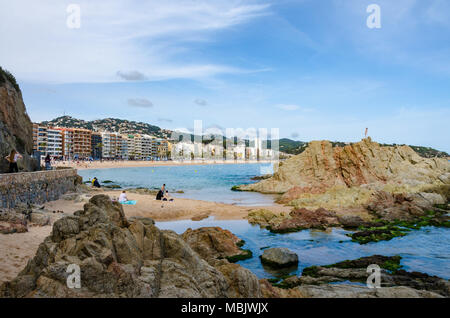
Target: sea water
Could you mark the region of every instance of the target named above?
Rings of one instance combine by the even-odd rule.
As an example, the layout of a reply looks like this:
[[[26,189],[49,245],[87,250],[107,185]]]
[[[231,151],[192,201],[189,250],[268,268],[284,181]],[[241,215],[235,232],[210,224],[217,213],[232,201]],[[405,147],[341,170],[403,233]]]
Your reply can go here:
[[[180,221],[160,222],[155,223],[161,229],[169,229],[181,234],[188,228],[196,229],[201,227],[216,226],[229,230],[247,243],[242,248],[252,250],[253,258],[238,262],[239,264],[249,269],[260,278],[270,278],[288,274],[300,275],[304,267],[315,265],[326,265],[350,259],[355,259],[366,256],[377,255],[391,256],[396,255],[402,256],[401,263],[406,271],[418,271],[448,279],[450,279],[450,228],[425,227],[419,230],[414,230],[404,237],[398,237],[388,241],[375,242],[363,245],[352,241],[346,234],[351,232],[338,228],[330,229],[326,231],[312,230],[304,230],[300,232],[285,234],[275,234],[259,227],[250,225],[246,220],[216,220],[211,217],[200,221],[184,220]],[[262,265],[259,257],[268,247],[286,247],[298,254],[299,260],[298,268],[292,268],[285,271],[274,271]]]
[[[231,191],[231,187],[235,185],[246,184],[256,182],[251,180],[252,177],[274,172],[273,171],[272,164],[263,163],[256,164],[221,164],[199,165],[171,166],[140,167],[84,170],[79,170],[79,174],[85,182],[95,177],[102,181],[109,180],[125,189],[138,187],[155,188],[160,188],[164,183],[171,196],[201,200],[248,206],[267,205],[272,205],[274,201],[274,196],[250,192],[241,192]],[[178,190],[182,190],[185,193],[174,193]]]

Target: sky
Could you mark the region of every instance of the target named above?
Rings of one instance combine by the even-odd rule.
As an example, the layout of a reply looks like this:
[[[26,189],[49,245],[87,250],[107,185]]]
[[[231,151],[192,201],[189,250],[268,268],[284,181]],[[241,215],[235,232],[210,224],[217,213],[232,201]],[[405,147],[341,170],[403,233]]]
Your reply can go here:
[[[251,0],[165,0],[131,1],[71,0],[0,0],[0,65],[13,73],[20,84],[28,113],[34,123],[66,115],[86,120],[112,117],[145,122],[169,129],[192,129],[195,120],[202,120],[204,128],[257,128],[279,128],[281,137],[305,141],[326,139],[351,142],[363,139],[366,126],[372,139],[378,142],[430,146],[450,153],[450,0]],[[366,22],[373,12],[367,12],[367,6],[377,4],[380,9],[380,28],[369,28]],[[76,4],[80,10],[79,28],[73,28],[76,16],[70,4]]]

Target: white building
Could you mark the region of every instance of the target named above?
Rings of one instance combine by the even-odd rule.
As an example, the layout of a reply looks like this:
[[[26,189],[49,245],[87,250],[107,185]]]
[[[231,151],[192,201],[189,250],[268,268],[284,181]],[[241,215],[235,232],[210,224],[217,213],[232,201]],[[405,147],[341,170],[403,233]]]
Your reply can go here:
[[[122,152],[122,137],[120,134],[111,132],[102,132],[102,157],[106,159],[112,159],[121,158]]]
[[[61,131],[60,130],[52,129],[47,129],[47,145],[46,154],[48,154],[51,156],[56,156],[58,157],[63,155],[63,142],[62,140],[63,136]]]

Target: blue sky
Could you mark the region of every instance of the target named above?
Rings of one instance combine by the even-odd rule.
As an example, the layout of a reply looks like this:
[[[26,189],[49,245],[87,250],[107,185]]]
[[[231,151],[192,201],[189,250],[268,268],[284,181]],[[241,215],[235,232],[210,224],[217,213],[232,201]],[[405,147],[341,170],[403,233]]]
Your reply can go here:
[[[146,122],[170,129],[193,127],[195,119],[203,120],[203,127],[242,128],[280,128],[280,136],[305,141],[324,139],[347,141],[358,141],[368,126],[370,136],[376,141],[430,146],[450,152],[450,135],[448,126],[450,115],[450,0],[321,0],[235,1],[231,0],[165,1],[80,1],[74,0],[14,1],[0,0],[0,36],[3,46],[0,52],[0,65],[15,74],[21,86],[28,112],[33,121],[47,120],[64,114],[88,120],[106,117],[113,117]],[[68,14],[65,9],[71,3],[79,3],[81,10],[81,29],[69,29],[66,25]],[[374,3],[381,7],[381,29],[369,29],[366,24],[368,5]]]

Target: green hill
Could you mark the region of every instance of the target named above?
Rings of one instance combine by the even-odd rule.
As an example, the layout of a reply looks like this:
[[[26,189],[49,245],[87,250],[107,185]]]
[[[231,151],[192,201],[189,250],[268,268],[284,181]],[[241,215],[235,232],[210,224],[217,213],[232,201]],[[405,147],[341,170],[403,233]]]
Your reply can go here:
[[[161,129],[160,127],[141,122],[130,121],[121,119],[111,118],[101,119],[90,121],[83,120],[74,118],[70,116],[62,116],[49,121],[40,122],[42,125],[73,128],[82,128],[97,131],[105,131],[116,132],[124,134],[146,134],[158,137],[166,137],[170,135],[170,131]]]

